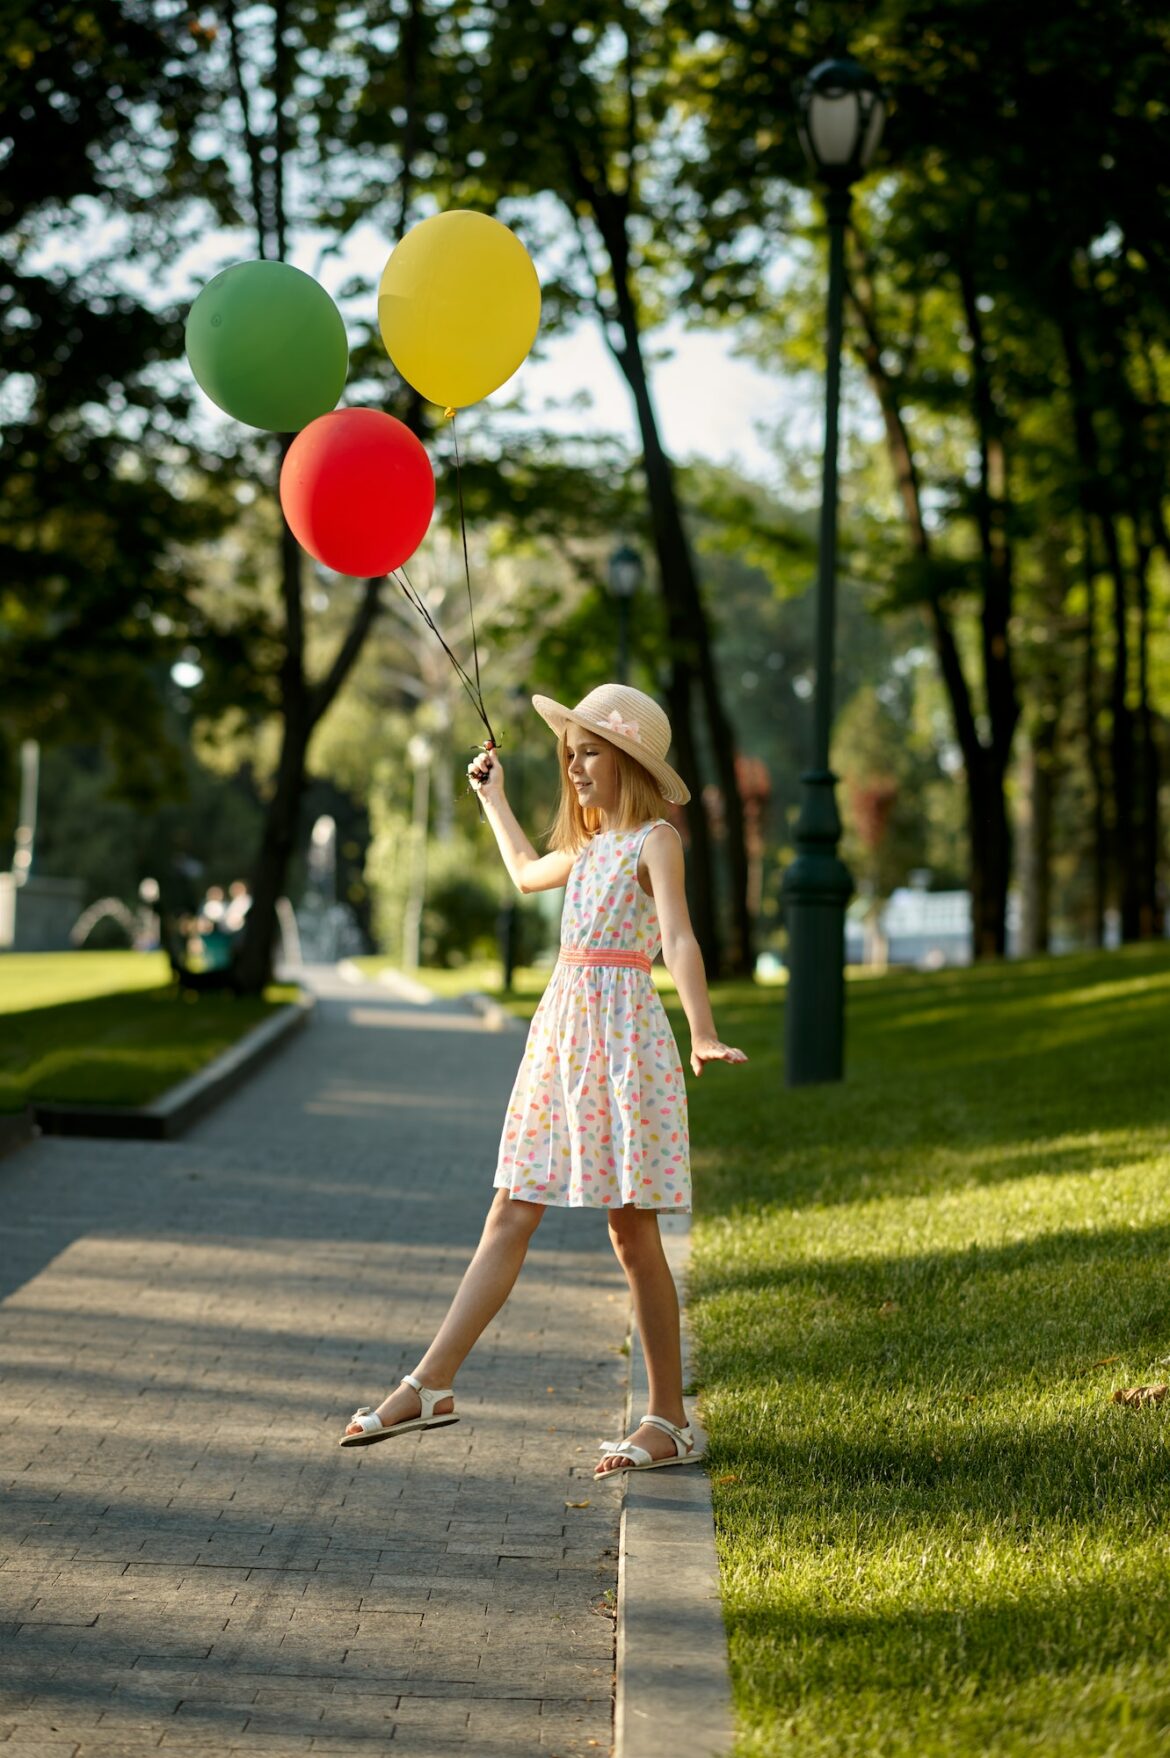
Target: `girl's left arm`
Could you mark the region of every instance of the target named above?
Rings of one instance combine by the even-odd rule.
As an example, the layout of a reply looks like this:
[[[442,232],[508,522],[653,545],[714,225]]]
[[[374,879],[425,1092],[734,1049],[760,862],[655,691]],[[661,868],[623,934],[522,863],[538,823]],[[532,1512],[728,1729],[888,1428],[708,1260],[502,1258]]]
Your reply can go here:
[[[643,857],[656,906],[662,937],[664,962],[674,979],[691,1031],[691,1068],[698,1078],[706,1062],[720,1060],[736,1064],[749,1060],[744,1052],[721,1042],[717,1034],[710,1003],[701,951],[693,932],[686,903],[684,858],[680,840],[672,829],[665,827],[650,832],[643,844]]]

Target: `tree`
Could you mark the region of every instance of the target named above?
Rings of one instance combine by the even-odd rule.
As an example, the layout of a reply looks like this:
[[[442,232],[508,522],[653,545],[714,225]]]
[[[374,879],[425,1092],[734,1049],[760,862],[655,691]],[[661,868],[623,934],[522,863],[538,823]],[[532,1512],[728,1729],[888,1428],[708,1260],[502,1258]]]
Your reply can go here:
[[[1023,431],[1066,383],[1065,436],[1044,463],[1078,493],[1085,525],[1113,583],[1110,728],[1115,863],[1126,935],[1142,928],[1135,871],[1153,872],[1156,737],[1147,681],[1133,690],[1128,652],[1147,624],[1153,551],[1164,548],[1165,450],[1148,443],[1162,428],[1157,366],[1137,394],[1138,365],[1164,358],[1168,229],[1160,186],[1167,123],[1158,90],[1168,24],[1155,6],[1036,5],[1019,17],[987,3],[966,4],[957,30],[954,9],[930,0],[905,5],[758,7],[729,13],[692,54],[689,72],[694,112],[704,131],[703,188],[723,222],[700,240],[694,271],[695,299],[732,314],[758,310],[772,293],[758,258],[776,232],[769,215],[792,213],[791,185],[803,180],[788,91],[841,30],[893,95],[888,164],[859,194],[851,267],[852,339],[879,406],[908,539],[899,600],[922,606],[947,692],[966,779],[976,955],[1003,951],[1011,844],[1005,790],[1020,711],[1017,652],[1021,581],[1038,579],[1026,501],[1036,484]],[[808,350],[809,279],[789,273],[777,332]],[[1050,129],[1054,102],[1082,119],[1073,133]],[[676,6],[674,19],[697,33],[702,8]],[[1133,534],[1127,544],[1118,533],[1119,502]]]
[[[701,708],[715,773],[727,804],[733,935],[727,968],[742,973],[753,968],[743,814],[736,787],[734,741],[714,665],[692,549],[688,541],[675,469],[662,444],[650,389],[643,336],[666,292],[660,283],[665,254],[655,243],[655,233],[668,231],[672,209],[668,164],[684,163],[664,123],[669,101],[670,36],[656,17],[616,3],[588,17],[558,0],[556,4],[472,5],[445,9],[437,17],[427,78],[434,78],[445,123],[441,164],[430,184],[442,197],[478,207],[552,194],[573,229],[559,251],[565,267],[553,299],[593,314],[631,392],[641,436],[649,513],[667,624],[667,697],[682,772],[696,796],[702,791],[695,708]],[[716,931],[708,828],[701,811],[692,811],[691,905],[709,973],[717,976],[723,961]],[[356,133],[365,142],[385,141],[386,89],[397,90],[393,71],[368,86]]]
[[[188,395],[159,385],[157,364],[180,345],[175,312],[147,310],[119,272],[123,256],[138,249],[161,254],[193,185],[192,136],[200,106],[198,70],[205,48],[178,11],[158,16],[128,5],[91,6],[26,0],[7,16],[0,91],[5,169],[0,198],[0,661],[0,817],[9,817],[13,802],[12,748],[23,737],[50,745],[101,739],[121,790],[142,804],[183,785],[182,756],[168,732],[165,681],[170,664],[194,643],[214,647],[216,634],[190,600],[193,548],[220,530],[234,510],[203,476],[199,457],[185,441]],[[164,174],[157,180],[144,168],[139,144],[145,132]],[[107,221],[98,252],[87,221],[96,207]]]

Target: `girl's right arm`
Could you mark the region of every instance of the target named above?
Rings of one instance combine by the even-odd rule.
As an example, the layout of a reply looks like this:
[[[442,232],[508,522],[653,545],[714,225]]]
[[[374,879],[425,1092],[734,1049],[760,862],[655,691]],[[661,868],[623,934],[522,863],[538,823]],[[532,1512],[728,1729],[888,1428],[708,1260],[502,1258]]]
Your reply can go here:
[[[505,796],[503,769],[496,751],[481,752],[468,766],[469,782],[482,804],[510,876],[521,894],[565,886],[573,865],[573,855],[557,851],[540,857],[521,828]]]

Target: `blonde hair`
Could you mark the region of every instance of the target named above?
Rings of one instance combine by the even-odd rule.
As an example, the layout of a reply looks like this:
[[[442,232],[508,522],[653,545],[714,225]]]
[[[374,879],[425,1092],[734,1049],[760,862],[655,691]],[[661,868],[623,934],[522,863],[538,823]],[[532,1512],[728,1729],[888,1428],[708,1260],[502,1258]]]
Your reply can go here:
[[[599,744],[604,744],[613,752],[617,762],[619,791],[612,829],[633,828],[662,816],[665,799],[651,775],[636,759],[598,734],[591,734]],[[600,832],[600,814],[595,807],[583,807],[568,777],[567,728],[558,737],[560,792],[558,804],[546,838],[550,848],[576,854]]]

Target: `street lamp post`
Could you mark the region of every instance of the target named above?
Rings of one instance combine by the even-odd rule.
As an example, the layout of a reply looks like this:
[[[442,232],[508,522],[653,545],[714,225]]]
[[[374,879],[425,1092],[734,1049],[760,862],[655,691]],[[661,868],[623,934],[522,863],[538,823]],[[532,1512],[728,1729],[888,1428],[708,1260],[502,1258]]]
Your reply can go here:
[[[430,739],[423,732],[416,732],[408,739],[407,750],[413,773],[412,819],[410,837],[410,873],[408,897],[403,924],[403,963],[406,970],[417,970],[420,964],[421,952],[421,926],[425,901],[426,885],[430,766],[434,754]]]
[[[844,280],[844,241],[852,184],[869,164],[880,137],[886,109],[878,83],[851,56],[843,55],[821,62],[808,76],[798,96],[800,137],[815,175],[824,186],[830,243],[825,438],[817,584],[816,675],[812,768],[802,776],[803,798],[795,835],[797,855],[785,873],[782,892],[789,937],[789,979],[786,1011],[786,1081],[791,1086],[841,1079],[843,1070],[844,1014],[844,913],[853,883],[837,852],[841,827],[835,799],[835,778],[829,769],[836,581],[838,416]]]
[[[644,566],[639,552],[627,543],[622,543],[612,552],[608,561],[608,577],[609,589],[617,604],[619,621],[619,641],[617,667],[617,681],[624,683],[628,681],[629,661],[629,612],[630,602],[642,583],[644,576]]]

